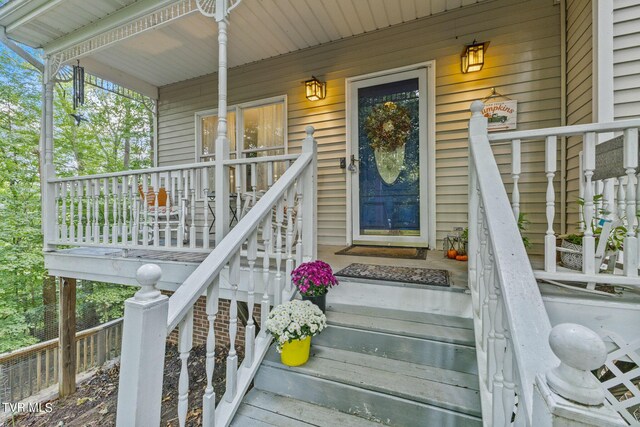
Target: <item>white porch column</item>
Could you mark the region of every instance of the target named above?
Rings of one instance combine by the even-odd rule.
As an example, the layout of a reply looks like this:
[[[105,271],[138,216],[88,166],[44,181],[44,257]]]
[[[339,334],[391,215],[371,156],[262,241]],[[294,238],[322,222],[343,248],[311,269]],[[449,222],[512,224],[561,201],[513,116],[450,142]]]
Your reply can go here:
[[[303,249],[303,262],[313,261],[317,259],[317,143],[313,135],[315,130],[312,125],[305,128],[306,136],[302,145],[302,151],[306,153],[313,153],[313,158],[312,163],[303,180],[303,215],[302,219],[303,223],[302,229]]]
[[[223,165],[224,160],[229,159],[229,143],[227,133],[227,34],[228,22],[226,18],[227,0],[216,0],[216,20],[218,24],[218,46],[219,50],[218,67],[218,122],[215,152],[215,216],[216,220],[215,227],[215,241],[217,246],[229,231],[229,168]]]
[[[47,251],[55,248],[49,243],[56,239],[55,232],[57,218],[56,217],[56,206],[54,185],[49,183],[48,180],[55,178],[55,168],[53,164],[53,93],[55,81],[54,78],[55,73],[51,71],[49,59],[45,59],[45,64],[43,76],[44,85],[43,90],[43,111],[41,125],[44,129],[41,133],[41,137],[44,136],[44,142],[42,146],[44,158],[42,162],[42,171],[41,182],[43,199],[42,204],[43,227],[44,241],[44,250]]]

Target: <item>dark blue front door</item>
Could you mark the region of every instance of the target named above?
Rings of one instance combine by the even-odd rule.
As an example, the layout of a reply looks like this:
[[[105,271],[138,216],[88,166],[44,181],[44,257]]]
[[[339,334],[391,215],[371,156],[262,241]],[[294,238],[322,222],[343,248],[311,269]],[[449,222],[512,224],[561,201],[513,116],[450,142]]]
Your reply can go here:
[[[417,77],[404,80],[358,88],[357,92],[358,142],[358,156],[360,161],[358,174],[359,194],[359,220],[360,236],[419,236],[421,223],[420,176],[420,122],[419,81]],[[406,128],[406,132],[399,131]]]

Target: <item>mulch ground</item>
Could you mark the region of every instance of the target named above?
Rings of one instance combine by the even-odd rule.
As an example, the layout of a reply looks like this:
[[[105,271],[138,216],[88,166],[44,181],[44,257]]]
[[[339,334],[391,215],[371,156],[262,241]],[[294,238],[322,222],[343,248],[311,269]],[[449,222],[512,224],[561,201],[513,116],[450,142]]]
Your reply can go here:
[[[53,411],[49,413],[34,413],[18,416],[13,420],[9,420],[5,425],[10,426],[41,427],[45,426],[64,427],[102,427],[115,426],[119,375],[119,364],[115,364],[112,368],[98,370],[91,379],[81,384],[75,394],[61,399],[52,400]],[[187,426],[202,425],[202,398],[206,385],[206,350],[204,345],[193,348],[188,361],[189,381],[190,387]],[[176,345],[168,345],[165,360],[165,373],[163,385],[162,419],[161,426],[178,426],[177,410],[178,386],[181,364]],[[228,349],[220,347],[216,349],[215,371],[212,379],[216,395],[216,404],[221,399],[225,391],[226,361]],[[238,348],[239,364],[241,364],[244,354],[243,348]]]

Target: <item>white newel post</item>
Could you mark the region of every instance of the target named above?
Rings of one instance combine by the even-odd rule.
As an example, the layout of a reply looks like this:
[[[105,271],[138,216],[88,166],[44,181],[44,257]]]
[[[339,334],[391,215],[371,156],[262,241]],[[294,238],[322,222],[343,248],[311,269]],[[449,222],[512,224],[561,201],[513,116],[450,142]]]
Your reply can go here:
[[[121,364],[119,383],[117,414],[116,423],[118,427],[129,426],[160,426],[165,348],[167,335],[168,305],[168,297],[160,293],[156,286],[162,274],[160,267],[154,264],[145,264],[137,270],[137,280],[143,286],[134,296],[125,302],[125,310],[122,341]]]
[[[638,165],[638,128],[624,130],[624,166],[627,177],[626,196],[626,207],[627,233],[624,242],[624,275],[634,277],[638,276],[638,240],[635,235],[635,222],[637,213],[636,198],[635,176]]]
[[[305,127],[306,135],[302,145],[302,151],[305,153],[312,153],[312,162],[309,166],[303,178],[303,207],[302,245],[304,253],[302,258],[304,262],[315,260],[317,259],[317,160],[317,142],[313,137],[315,130],[313,126]]]
[[[42,126],[44,126],[44,161],[41,180],[43,188],[43,217],[44,251],[53,250],[54,246],[49,243],[57,239],[56,233],[57,213],[55,194],[55,184],[47,182],[55,177],[55,168],[53,162],[53,128],[53,107],[54,87],[55,83],[50,61],[47,57],[45,60],[45,67],[43,75],[44,81],[43,95],[44,99],[44,109],[42,117]]]
[[[597,426],[602,427],[627,425],[617,412],[604,404],[605,397],[601,384],[591,372],[604,364],[607,354],[604,342],[595,332],[581,325],[565,323],[556,326],[552,329],[549,338],[549,343],[554,353],[560,360],[560,364],[549,372],[537,375],[534,390],[533,417],[534,425],[543,427],[550,426]]]

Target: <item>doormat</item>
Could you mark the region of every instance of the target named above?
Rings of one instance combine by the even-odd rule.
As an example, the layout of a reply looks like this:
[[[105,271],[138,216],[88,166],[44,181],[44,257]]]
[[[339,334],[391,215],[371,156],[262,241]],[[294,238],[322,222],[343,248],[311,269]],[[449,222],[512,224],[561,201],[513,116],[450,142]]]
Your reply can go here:
[[[372,246],[351,245],[335,253],[337,255],[363,256],[391,258],[410,259],[418,259],[422,260],[426,259],[428,250],[425,248],[400,247]]]
[[[450,275],[447,270],[410,267],[384,266],[353,263],[335,274],[336,276],[354,278],[383,281],[417,284],[446,287],[450,287]]]

